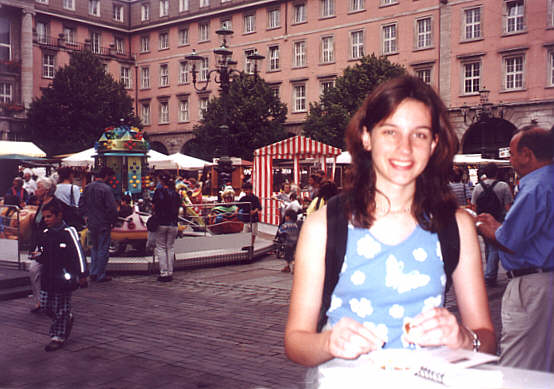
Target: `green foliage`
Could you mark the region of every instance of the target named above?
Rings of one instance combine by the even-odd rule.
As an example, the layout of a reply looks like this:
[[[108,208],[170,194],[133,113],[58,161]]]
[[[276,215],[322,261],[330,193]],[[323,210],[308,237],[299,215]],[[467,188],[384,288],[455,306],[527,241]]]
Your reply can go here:
[[[405,73],[405,69],[400,65],[394,64],[384,57],[377,57],[373,54],[362,58],[357,64],[344,70],[343,75],[336,79],[335,86],[324,93],[319,102],[311,103],[308,117],[304,125],[304,134],[309,137],[340,148],[344,148],[344,132],[350,119],[368,94],[374,90],[377,85],[386,80],[396,77]]]
[[[28,116],[25,126],[30,139],[42,148],[50,155],[69,153],[79,151],[91,147],[100,136],[104,128],[113,125],[118,125],[122,118],[126,124],[138,126],[141,122],[133,113],[132,99],[127,93],[122,83],[114,80],[112,76],[104,71],[103,65],[99,58],[89,51],[72,53],[69,64],[58,69],[52,83],[44,90],[40,98],[34,99],[28,112]]]
[[[286,119],[287,107],[274,95],[266,82],[259,78],[254,86],[252,76],[247,76],[242,73],[230,82],[229,90],[227,98],[222,94],[218,97],[212,98],[209,103],[203,119],[194,129],[195,138],[186,144],[183,149],[183,153],[207,160],[227,154],[227,155],[252,160],[254,150],[258,148],[285,138],[284,123]],[[228,126],[228,130],[222,129],[222,125]]]

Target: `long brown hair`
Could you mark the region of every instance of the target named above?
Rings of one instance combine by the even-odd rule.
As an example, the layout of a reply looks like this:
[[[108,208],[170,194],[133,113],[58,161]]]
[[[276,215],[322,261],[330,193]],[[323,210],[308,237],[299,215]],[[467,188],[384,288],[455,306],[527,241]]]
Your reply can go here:
[[[418,78],[411,76],[402,76],[380,84],[364,101],[349,123],[346,130],[346,145],[352,157],[352,173],[346,185],[346,204],[349,218],[355,226],[369,228],[375,220],[374,214],[375,210],[376,177],[371,152],[364,149],[362,142],[363,126],[371,132],[375,126],[390,116],[405,99],[414,99],[427,106],[431,116],[431,132],[438,143],[423,172],[416,180],[416,188],[412,208],[415,218],[424,229],[436,232],[446,223],[458,206],[448,187],[448,177],[453,165],[453,157],[458,149],[458,139],[449,122],[447,109],[433,89]]]

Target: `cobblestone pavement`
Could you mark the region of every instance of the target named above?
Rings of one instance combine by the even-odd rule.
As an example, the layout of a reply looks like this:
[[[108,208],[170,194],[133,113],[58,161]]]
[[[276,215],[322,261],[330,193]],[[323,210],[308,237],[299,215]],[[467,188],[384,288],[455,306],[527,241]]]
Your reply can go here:
[[[175,273],[172,283],[158,283],[155,276],[135,275],[118,276],[110,283],[92,283],[89,288],[79,290],[73,294],[73,311],[76,319],[71,337],[64,348],[51,354],[42,349],[48,341],[49,317],[29,313],[31,298],[0,302],[0,339],[0,388],[226,388],[301,388],[306,369],[287,360],[283,348],[283,332],[287,314],[292,275],[279,272],[283,262],[272,257],[267,257],[252,264],[193,270]],[[491,302],[493,316],[499,301],[500,286],[492,291],[497,295]],[[450,297],[448,305],[455,310],[455,304]]]

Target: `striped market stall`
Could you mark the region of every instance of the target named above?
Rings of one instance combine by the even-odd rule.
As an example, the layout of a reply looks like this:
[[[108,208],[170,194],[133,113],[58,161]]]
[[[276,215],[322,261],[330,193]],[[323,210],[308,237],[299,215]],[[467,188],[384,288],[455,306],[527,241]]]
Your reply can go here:
[[[262,206],[261,222],[276,225],[279,223],[278,217],[279,201],[272,198],[273,194],[273,159],[288,159],[293,161],[293,175],[295,184],[300,182],[300,161],[308,158],[312,158],[321,160],[321,166],[326,170],[326,157],[336,158],[343,151],[338,148],[319,142],[303,136],[295,136],[276,143],[265,146],[254,151],[253,184],[253,191],[260,199]]]

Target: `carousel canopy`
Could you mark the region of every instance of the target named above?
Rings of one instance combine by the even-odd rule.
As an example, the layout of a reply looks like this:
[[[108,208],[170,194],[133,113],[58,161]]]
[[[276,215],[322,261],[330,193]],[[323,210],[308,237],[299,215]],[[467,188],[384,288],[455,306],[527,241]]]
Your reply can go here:
[[[139,128],[127,125],[121,125],[116,127],[112,126],[105,129],[95,145],[96,151],[100,154],[118,152],[146,153],[150,148],[149,144],[143,137],[143,133]]]

